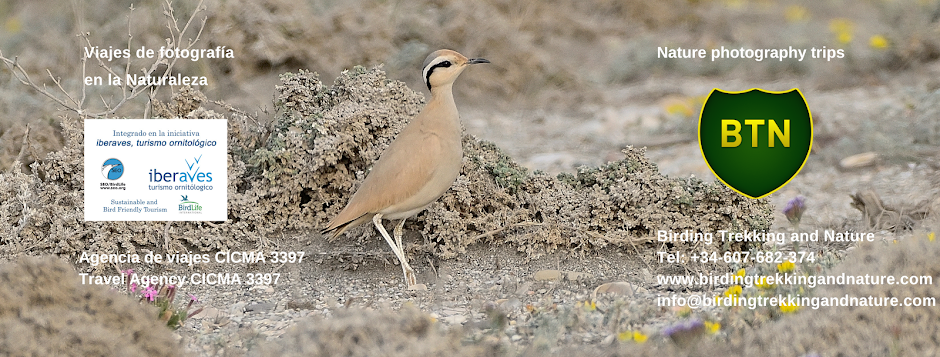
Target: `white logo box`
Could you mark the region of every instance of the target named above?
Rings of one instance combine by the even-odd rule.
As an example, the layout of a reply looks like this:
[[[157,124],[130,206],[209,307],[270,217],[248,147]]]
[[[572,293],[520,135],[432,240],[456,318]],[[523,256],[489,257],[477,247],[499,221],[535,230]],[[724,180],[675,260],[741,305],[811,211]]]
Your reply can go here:
[[[85,187],[84,217],[87,221],[227,221],[227,119],[86,119],[84,123]]]

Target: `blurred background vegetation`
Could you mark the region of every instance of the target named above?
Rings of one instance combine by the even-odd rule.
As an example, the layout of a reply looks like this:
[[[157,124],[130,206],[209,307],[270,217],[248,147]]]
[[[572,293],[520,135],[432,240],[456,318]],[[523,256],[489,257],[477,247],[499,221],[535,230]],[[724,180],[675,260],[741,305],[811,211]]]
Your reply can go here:
[[[639,82],[669,78],[709,78],[741,82],[796,81],[802,89],[827,90],[883,83],[897,74],[940,58],[940,0],[801,1],[797,0],[673,0],[639,1],[593,0],[366,1],[208,0],[198,18],[208,17],[196,48],[226,46],[235,50],[235,59],[182,61],[173,69],[185,75],[208,76],[209,86],[200,89],[211,99],[221,99],[251,113],[269,109],[278,74],[303,68],[318,72],[326,82],[351,66],[383,64],[390,78],[402,80],[421,92],[420,65],[427,53],[439,48],[452,48],[469,56],[489,58],[494,64],[463,78],[456,89],[463,102],[483,108],[534,108],[564,111],[611,104],[611,90]],[[46,73],[47,68],[71,93],[81,92],[83,39],[76,34],[87,32],[92,42],[103,47],[160,48],[168,34],[164,0],[59,1],[0,1],[0,51],[8,58],[16,57],[34,80],[48,86],[55,86]],[[15,81],[8,68],[0,69],[0,169],[8,168],[20,151],[27,122],[31,127],[29,151],[23,160],[28,162],[63,145],[56,126],[62,113],[53,103]],[[846,58],[829,61],[814,59],[777,61],[658,59],[656,49],[660,46],[691,48],[799,48],[824,47],[845,49]],[[87,106],[94,107],[120,96],[119,88],[87,87]],[[667,103],[665,110],[697,116],[700,102]],[[115,116],[141,117],[148,98],[139,98]],[[196,8],[196,1],[172,3],[181,25]],[[150,65],[146,60],[131,60],[131,73]],[[106,75],[90,60],[85,75]],[[123,69],[126,61],[116,59],[108,64]],[[940,84],[935,78],[925,89],[935,90]],[[194,38],[198,33],[192,29],[183,38]]]

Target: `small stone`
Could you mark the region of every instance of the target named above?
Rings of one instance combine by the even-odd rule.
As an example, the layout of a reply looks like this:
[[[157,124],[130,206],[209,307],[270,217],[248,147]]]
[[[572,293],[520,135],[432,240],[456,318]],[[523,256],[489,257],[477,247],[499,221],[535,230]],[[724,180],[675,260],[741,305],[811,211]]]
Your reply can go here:
[[[521,284],[520,284],[518,288],[516,289],[515,294],[518,295],[522,295],[526,294],[531,290],[532,282],[525,282]]]
[[[633,287],[630,283],[624,282],[614,282],[610,283],[606,283],[599,286],[594,290],[593,296],[596,300],[596,295],[605,293],[631,297],[634,295],[634,291]]]
[[[504,312],[509,312],[520,309],[523,307],[522,303],[519,299],[515,298],[509,299],[500,299],[496,301],[496,305],[500,307]]]
[[[427,291],[428,289],[427,285],[425,284],[414,284],[416,285],[409,286],[408,289],[410,291]]]
[[[219,314],[219,310],[213,307],[206,307],[200,312],[192,317],[192,318],[199,319],[212,319],[216,318]]]
[[[458,325],[463,324],[466,320],[467,322],[467,317],[462,315],[454,315],[450,316],[444,317],[440,320],[448,324],[453,325]]]
[[[230,314],[235,315],[240,315],[244,313],[245,312],[245,308],[247,304],[243,302],[239,302],[232,305],[229,309]]]
[[[514,342],[518,341],[522,339],[522,336],[518,335],[513,335],[511,338],[512,341]]]
[[[878,158],[878,154],[874,152],[867,152],[850,156],[842,159],[839,164],[840,168],[844,170],[848,170],[860,168],[874,165]]]
[[[248,305],[245,309],[246,312],[262,312],[269,311],[274,309],[275,305],[274,303],[256,303],[254,304]]]
[[[538,281],[542,281],[561,280],[562,272],[558,270],[542,270],[534,273],[534,279]]]
[[[270,293],[274,292],[274,291],[273,287],[266,285],[257,285],[250,288],[249,291],[255,293]]]

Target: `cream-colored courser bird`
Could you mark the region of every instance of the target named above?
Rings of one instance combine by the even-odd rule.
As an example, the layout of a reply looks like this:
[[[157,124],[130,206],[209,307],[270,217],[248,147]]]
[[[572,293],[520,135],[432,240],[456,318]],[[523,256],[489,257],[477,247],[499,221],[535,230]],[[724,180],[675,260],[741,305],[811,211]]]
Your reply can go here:
[[[423,210],[449,189],[459,174],[462,164],[461,125],[452,92],[452,85],[461,72],[471,64],[490,63],[484,58],[469,59],[457,52],[445,49],[433,52],[424,60],[423,77],[432,97],[423,110],[405,127],[374,164],[369,174],[341,212],[331,220],[322,233],[331,233],[334,238],[351,228],[371,220],[390,246],[401,264],[406,282],[409,287],[416,285],[415,273],[407,261],[402,244],[402,230],[405,220]],[[382,224],[382,218],[392,220],[401,219],[394,231],[394,242]]]

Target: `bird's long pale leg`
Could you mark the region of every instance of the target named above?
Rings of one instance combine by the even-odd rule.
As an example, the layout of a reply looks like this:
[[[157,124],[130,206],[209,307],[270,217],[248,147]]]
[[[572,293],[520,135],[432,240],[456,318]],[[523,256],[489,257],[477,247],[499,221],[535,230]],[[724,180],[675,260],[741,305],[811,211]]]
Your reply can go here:
[[[413,271],[410,266],[406,263],[407,257],[403,248],[402,240],[403,232],[403,226],[407,218],[403,218],[399,223],[394,230],[394,235],[395,239],[398,249],[401,253],[404,258],[403,263],[403,270],[405,277],[407,283],[409,287],[417,284],[416,282],[416,278]]]
[[[407,262],[403,251],[389,235],[382,224],[381,220],[383,215],[379,213],[373,216],[373,223],[390,246],[402,266],[406,282],[409,287],[415,285],[416,281],[413,270]],[[400,237],[398,241],[400,242]]]

